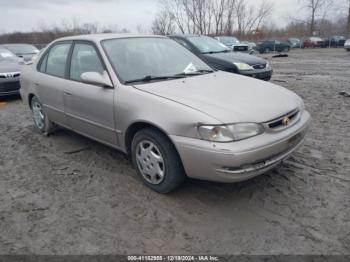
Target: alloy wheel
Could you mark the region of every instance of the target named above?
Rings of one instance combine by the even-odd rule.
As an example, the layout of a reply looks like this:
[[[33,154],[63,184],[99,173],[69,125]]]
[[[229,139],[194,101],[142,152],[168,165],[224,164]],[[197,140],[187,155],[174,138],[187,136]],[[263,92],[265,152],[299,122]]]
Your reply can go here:
[[[143,140],[137,145],[136,150],[136,160],[138,168],[140,172],[146,181],[153,185],[157,185],[163,182],[165,175],[165,166],[164,159],[161,152],[157,146],[152,142],[147,140]]]

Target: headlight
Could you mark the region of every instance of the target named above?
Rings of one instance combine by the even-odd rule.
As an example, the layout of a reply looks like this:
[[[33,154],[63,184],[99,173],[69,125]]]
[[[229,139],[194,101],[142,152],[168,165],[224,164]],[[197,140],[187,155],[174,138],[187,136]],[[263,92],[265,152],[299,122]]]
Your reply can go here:
[[[251,66],[245,63],[233,63],[238,69],[243,71],[246,70],[252,70],[255,69]]]
[[[266,66],[266,68],[270,68],[270,65],[267,61]]]
[[[217,126],[205,125],[199,126],[198,129],[201,138],[205,140],[216,142],[228,142],[237,141],[249,138],[260,134],[264,132],[263,126],[258,124],[252,123],[238,123],[240,124],[224,125]]]

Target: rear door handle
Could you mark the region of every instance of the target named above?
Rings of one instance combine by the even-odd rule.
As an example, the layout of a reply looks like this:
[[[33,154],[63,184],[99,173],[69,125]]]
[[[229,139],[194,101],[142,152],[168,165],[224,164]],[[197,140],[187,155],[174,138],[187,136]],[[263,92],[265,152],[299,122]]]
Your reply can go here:
[[[72,93],[64,91],[64,95],[65,94],[69,96],[72,96]]]

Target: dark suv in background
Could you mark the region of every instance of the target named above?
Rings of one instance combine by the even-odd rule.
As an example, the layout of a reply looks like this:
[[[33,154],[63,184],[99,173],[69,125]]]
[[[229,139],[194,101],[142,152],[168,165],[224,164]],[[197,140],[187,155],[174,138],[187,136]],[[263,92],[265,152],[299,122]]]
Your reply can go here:
[[[285,41],[280,40],[276,40],[272,39],[273,40],[268,40],[258,43],[257,48],[256,46],[257,51],[262,54],[262,53],[277,52],[289,52],[291,48],[291,44]]]

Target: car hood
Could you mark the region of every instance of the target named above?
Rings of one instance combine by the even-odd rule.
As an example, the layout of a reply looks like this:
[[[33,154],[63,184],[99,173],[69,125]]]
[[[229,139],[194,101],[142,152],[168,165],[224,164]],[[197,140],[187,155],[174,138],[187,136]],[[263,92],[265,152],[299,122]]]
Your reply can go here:
[[[226,53],[220,53],[208,54],[204,54],[203,56],[210,59],[210,58],[219,59],[230,63],[235,62],[241,62],[246,63],[250,65],[266,64],[268,62],[267,61],[261,58],[251,55],[245,53],[235,52],[230,52]]]
[[[22,67],[23,66],[18,63],[14,62],[0,62],[0,73],[5,73],[16,72],[20,72]]]
[[[182,104],[195,109],[215,118],[223,123],[252,122],[259,123],[266,122],[279,117],[292,111],[300,106],[300,98],[292,92],[282,87],[270,83],[239,75],[219,71],[214,73],[182,79],[173,80],[164,82],[156,82],[147,84],[135,85],[135,88]]]

